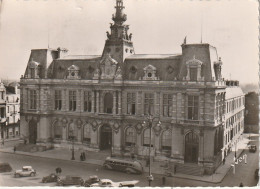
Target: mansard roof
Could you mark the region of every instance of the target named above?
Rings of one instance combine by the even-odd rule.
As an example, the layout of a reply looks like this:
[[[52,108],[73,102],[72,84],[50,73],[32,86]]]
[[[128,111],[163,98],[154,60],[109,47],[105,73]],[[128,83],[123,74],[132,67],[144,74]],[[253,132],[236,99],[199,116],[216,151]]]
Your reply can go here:
[[[94,72],[98,66],[99,63],[101,59],[101,56],[81,56],[75,55],[77,56],[69,56],[62,58],[54,60],[51,64],[48,69],[48,78],[59,79],[65,79],[68,74],[68,68],[72,66],[73,65],[77,67],[80,71],[81,80],[82,79],[92,79],[94,75]]]

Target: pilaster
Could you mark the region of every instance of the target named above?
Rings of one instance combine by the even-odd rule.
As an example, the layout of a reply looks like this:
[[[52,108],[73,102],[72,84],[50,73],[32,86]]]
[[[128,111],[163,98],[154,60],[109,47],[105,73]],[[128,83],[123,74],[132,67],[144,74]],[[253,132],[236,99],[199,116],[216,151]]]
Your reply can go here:
[[[121,91],[119,91],[118,94],[118,114],[121,115],[122,111],[121,112],[122,108],[121,105],[122,107],[121,98]]]
[[[116,91],[114,91],[113,94],[113,115],[116,115]]]
[[[91,92],[92,96],[91,102],[92,100],[91,104],[92,102],[91,113],[94,113],[95,107],[95,91],[94,90]]]

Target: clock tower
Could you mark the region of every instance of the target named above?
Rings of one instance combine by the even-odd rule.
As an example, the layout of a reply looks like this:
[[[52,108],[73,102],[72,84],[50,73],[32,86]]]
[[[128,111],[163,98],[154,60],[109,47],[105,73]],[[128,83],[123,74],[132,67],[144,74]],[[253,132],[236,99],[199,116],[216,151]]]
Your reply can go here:
[[[115,5],[116,12],[117,13],[113,14],[112,19],[115,23],[110,23],[110,34],[107,30],[107,39],[105,43],[105,46],[103,51],[102,56],[103,57],[109,54],[111,58],[117,61],[121,67],[126,57],[130,55],[134,54],[134,50],[132,41],[132,34],[130,33],[131,34],[128,33],[129,27],[129,25],[125,25],[124,23],[127,19],[127,15],[123,13],[123,9],[125,8],[123,5],[123,0],[116,0],[116,7]]]

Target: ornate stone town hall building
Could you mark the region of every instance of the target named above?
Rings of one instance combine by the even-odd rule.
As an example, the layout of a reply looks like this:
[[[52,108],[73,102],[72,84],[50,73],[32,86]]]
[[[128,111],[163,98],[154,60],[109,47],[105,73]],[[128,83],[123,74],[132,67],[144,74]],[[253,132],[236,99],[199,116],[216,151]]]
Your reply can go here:
[[[205,174],[212,172],[226,155],[242,133],[244,128],[243,124],[244,96],[241,89],[237,86],[238,82],[226,81],[222,78],[221,71],[222,62],[215,48],[208,44],[186,44],[186,40],[181,46],[183,54],[167,54],[161,55],[135,54],[131,33],[129,33],[129,26],[124,24],[127,18],[123,11],[123,0],[116,0],[116,13],[112,18],[114,22],[110,27],[111,31],[107,33],[107,37],[102,55],[98,56],[79,56],[67,55],[68,50],[60,48],[55,49],[33,49],[24,75],[21,79],[21,135],[29,140],[29,143],[52,145],[56,147],[70,147],[73,139],[76,148],[91,150],[112,150],[112,154],[125,154],[134,153],[139,156],[147,156],[149,145],[149,126],[143,123],[149,113],[162,123],[158,125],[155,121],[152,128],[152,155],[156,159],[164,159],[168,158],[177,165],[201,167]]]

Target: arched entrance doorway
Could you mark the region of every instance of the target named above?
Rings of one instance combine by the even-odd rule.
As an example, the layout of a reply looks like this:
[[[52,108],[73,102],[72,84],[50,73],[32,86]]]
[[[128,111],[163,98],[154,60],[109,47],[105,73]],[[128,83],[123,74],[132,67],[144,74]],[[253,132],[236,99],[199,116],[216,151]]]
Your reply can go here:
[[[113,109],[113,95],[110,93],[106,93],[104,97],[104,113],[112,113]]]
[[[186,134],[185,139],[185,159],[184,157],[185,162],[196,163],[198,162],[199,145],[199,139],[198,135],[193,132],[189,132],[191,133]]]
[[[36,144],[37,136],[37,120],[36,122],[33,118],[31,121],[30,119],[29,126],[29,143],[34,144]]]
[[[100,150],[102,150],[111,149],[112,141],[112,130],[110,126],[108,125],[103,125],[100,130]]]

